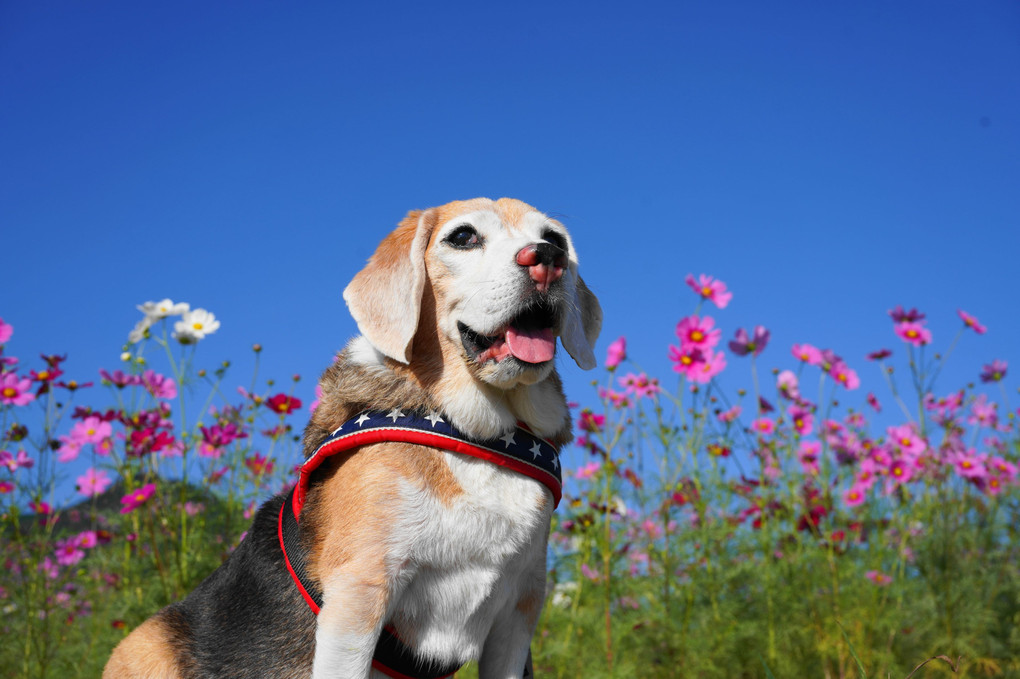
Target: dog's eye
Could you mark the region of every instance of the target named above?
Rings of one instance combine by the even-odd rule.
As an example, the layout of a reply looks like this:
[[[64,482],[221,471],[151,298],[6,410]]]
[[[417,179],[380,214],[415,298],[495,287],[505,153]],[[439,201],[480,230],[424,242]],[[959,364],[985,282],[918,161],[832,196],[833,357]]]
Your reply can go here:
[[[568,249],[566,239],[560,234],[554,231],[547,231],[542,234],[542,239],[567,253]]]
[[[472,226],[466,224],[456,227],[443,241],[457,248],[468,249],[482,246],[482,238]]]

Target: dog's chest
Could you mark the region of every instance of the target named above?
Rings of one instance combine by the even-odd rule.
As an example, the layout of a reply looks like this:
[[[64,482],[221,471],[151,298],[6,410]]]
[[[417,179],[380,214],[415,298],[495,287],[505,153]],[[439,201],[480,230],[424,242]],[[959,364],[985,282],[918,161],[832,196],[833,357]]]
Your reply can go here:
[[[523,595],[543,586],[548,532],[553,503],[548,489],[532,479],[490,463],[448,452],[445,459],[464,492],[450,503],[440,502],[426,491],[412,491],[404,518],[409,544],[400,549],[408,565],[401,576],[407,580],[391,616],[400,633],[430,655],[452,658],[476,655],[495,619],[511,612]]]

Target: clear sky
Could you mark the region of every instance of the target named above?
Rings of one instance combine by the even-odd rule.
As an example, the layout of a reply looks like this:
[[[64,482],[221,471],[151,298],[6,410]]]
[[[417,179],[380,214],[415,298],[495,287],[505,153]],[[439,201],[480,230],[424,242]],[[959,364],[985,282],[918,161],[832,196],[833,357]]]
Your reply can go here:
[[[0,316],[16,328],[9,350],[31,366],[36,353],[68,352],[68,377],[95,378],[100,367],[113,369],[141,302],[168,297],[214,311],[223,326],[199,348],[199,363],[213,367],[227,357],[239,364],[233,382],[247,384],[251,343],[262,342],[265,376],[305,375],[299,394],[310,401],[314,378],[356,330],[340,297],[343,287],[405,211],[476,196],[514,196],[558,217],[572,230],[585,279],[600,297],[606,318],[597,354],[624,333],[636,360],[665,377],[675,322],[694,308],[683,275],[704,272],[723,279],[735,295],[728,309],[713,314],[728,340],[738,326],[765,324],[773,333],[761,366],[791,367],[793,341],[832,348],[845,357],[865,382],[853,399],[887,392],[864,354],[885,345],[903,354],[885,311],[900,303],[927,311],[936,347],[945,349],[959,325],[956,308],[968,309],[990,327],[987,336],[965,338],[945,374],[945,391],[960,387],[995,357],[1020,362],[1016,264],[1020,241],[1020,4],[1010,1],[803,2],[514,3],[0,2],[0,230],[3,247]],[[589,376],[560,358],[571,399],[590,400]],[[748,387],[744,360],[730,356],[727,382]]]

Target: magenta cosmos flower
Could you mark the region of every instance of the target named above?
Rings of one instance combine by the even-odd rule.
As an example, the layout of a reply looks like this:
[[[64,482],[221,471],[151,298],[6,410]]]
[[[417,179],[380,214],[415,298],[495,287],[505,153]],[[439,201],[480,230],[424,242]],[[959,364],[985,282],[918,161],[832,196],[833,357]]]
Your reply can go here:
[[[749,354],[757,356],[762,352],[767,345],[770,338],[770,332],[763,326],[758,325],[754,329],[753,333],[750,337],[745,329],[740,328],[736,331],[734,340],[731,340],[728,345],[731,351],[736,354],[742,356]]]
[[[13,333],[13,327],[9,324],[5,323],[1,317],[0,320],[0,344],[6,343],[11,337]]]
[[[915,346],[923,346],[931,343],[932,335],[930,331],[918,322],[909,321],[905,321],[896,324],[894,330],[897,335],[906,342]]]
[[[859,387],[860,381],[856,372],[848,367],[845,362],[840,360],[832,364],[828,372],[831,377],[837,382],[849,390],[853,390]]]
[[[898,305],[893,309],[888,311],[888,315],[897,323],[908,322],[918,322],[923,320],[926,318],[925,314],[920,312],[916,309],[904,310],[902,305]]]
[[[676,334],[680,341],[682,349],[692,347],[705,351],[713,348],[718,344],[722,331],[714,328],[714,319],[707,317],[701,318],[695,314],[681,320],[676,326]]]
[[[104,421],[98,417],[94,416],[90,416],[79,422],[74,425],[69,435],[71,439],[76,441],[81,444],[97,444],[108,438],[112,435],[112,428],[109,422]]]
[[[916,456],[921,454],[928,448],[925,442],[910,425],[901,425],[887,427],[887,434],[889,442],[899,448],[905,455]]]
[[[987,330],[986,326],[982,325],[977,318],[960,309],[957,312],[966,327],[973,329],[978,334],[985,334]]]
[[[727,287],[724,283],[704,274],[700,274],[697,281],[692,274],[688,274],[685,280],[686,284],[703,298],[713,302],[717,307],[721,309],[726,307],[732,297],[732,293],[727,291]]]
[[[626,357],[626,341],[625,337],[620,337],[609,345],[605,362],[605,367],[612,369],[620,365]]]
[[[791,351],[794,357],[802,361],[812,365],[820,365],[822,361],[822,355],[820,350],[813,346],[805,343],[806,344],[794,344]]]
[[[796,405],[789,407],[788,413],[795,431],[802,436],[807,436],[812,433],[814,425],[813,416],[810,410]]]
[[[109,487],[112,482],[105,471],[89,468],[84,475],[77,477],[76,482],[77,491],[81,494],[87,497],[92,497],[100,495]]]
[[[1006,376],[1008,364],[1005,360],[994,360],[992,363],[984,366],[980,376],[981,381],[987,383],[1000,381]]]
[[[843,493],[844,504],[849,507],[855,507],[864,503],[866,499],[866,488],[856,484]]]
[[[177,389],[175,381],[152,370],[147,370],[142,375],[140,379],[142,384],[148,392],[157,398],[164,399],[171,399],[177,397]]]
[[[35,396],[31,391],[31,380],[27,379],[19,379],[15,373],[10,372],[0,375],[0,403],[19,406],[25,405],[33,400]]]
[[[157,486],[153,483],[149,483],[122,497],[121,501],[122,505],[121,514],[127,514],[141,506],[154,494]]]
[[[626,389],[628,393],[633,393],[639,397],[652,397],[656,394],[662,392],[657,378],[650,378],[644,373],[637,374],[629,373],[619,379],[619,383]]]

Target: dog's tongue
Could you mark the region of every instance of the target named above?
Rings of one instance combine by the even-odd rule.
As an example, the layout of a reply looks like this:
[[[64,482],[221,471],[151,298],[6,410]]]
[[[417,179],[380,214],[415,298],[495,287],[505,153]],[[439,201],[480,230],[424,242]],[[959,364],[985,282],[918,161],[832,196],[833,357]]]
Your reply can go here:
[[[512,355],[522,361],[529,363],[541,363],[552,359],[555,351],[555,337],[552,328],[538,329],[518,329],[511,326],[506,330],[506,345]]]

